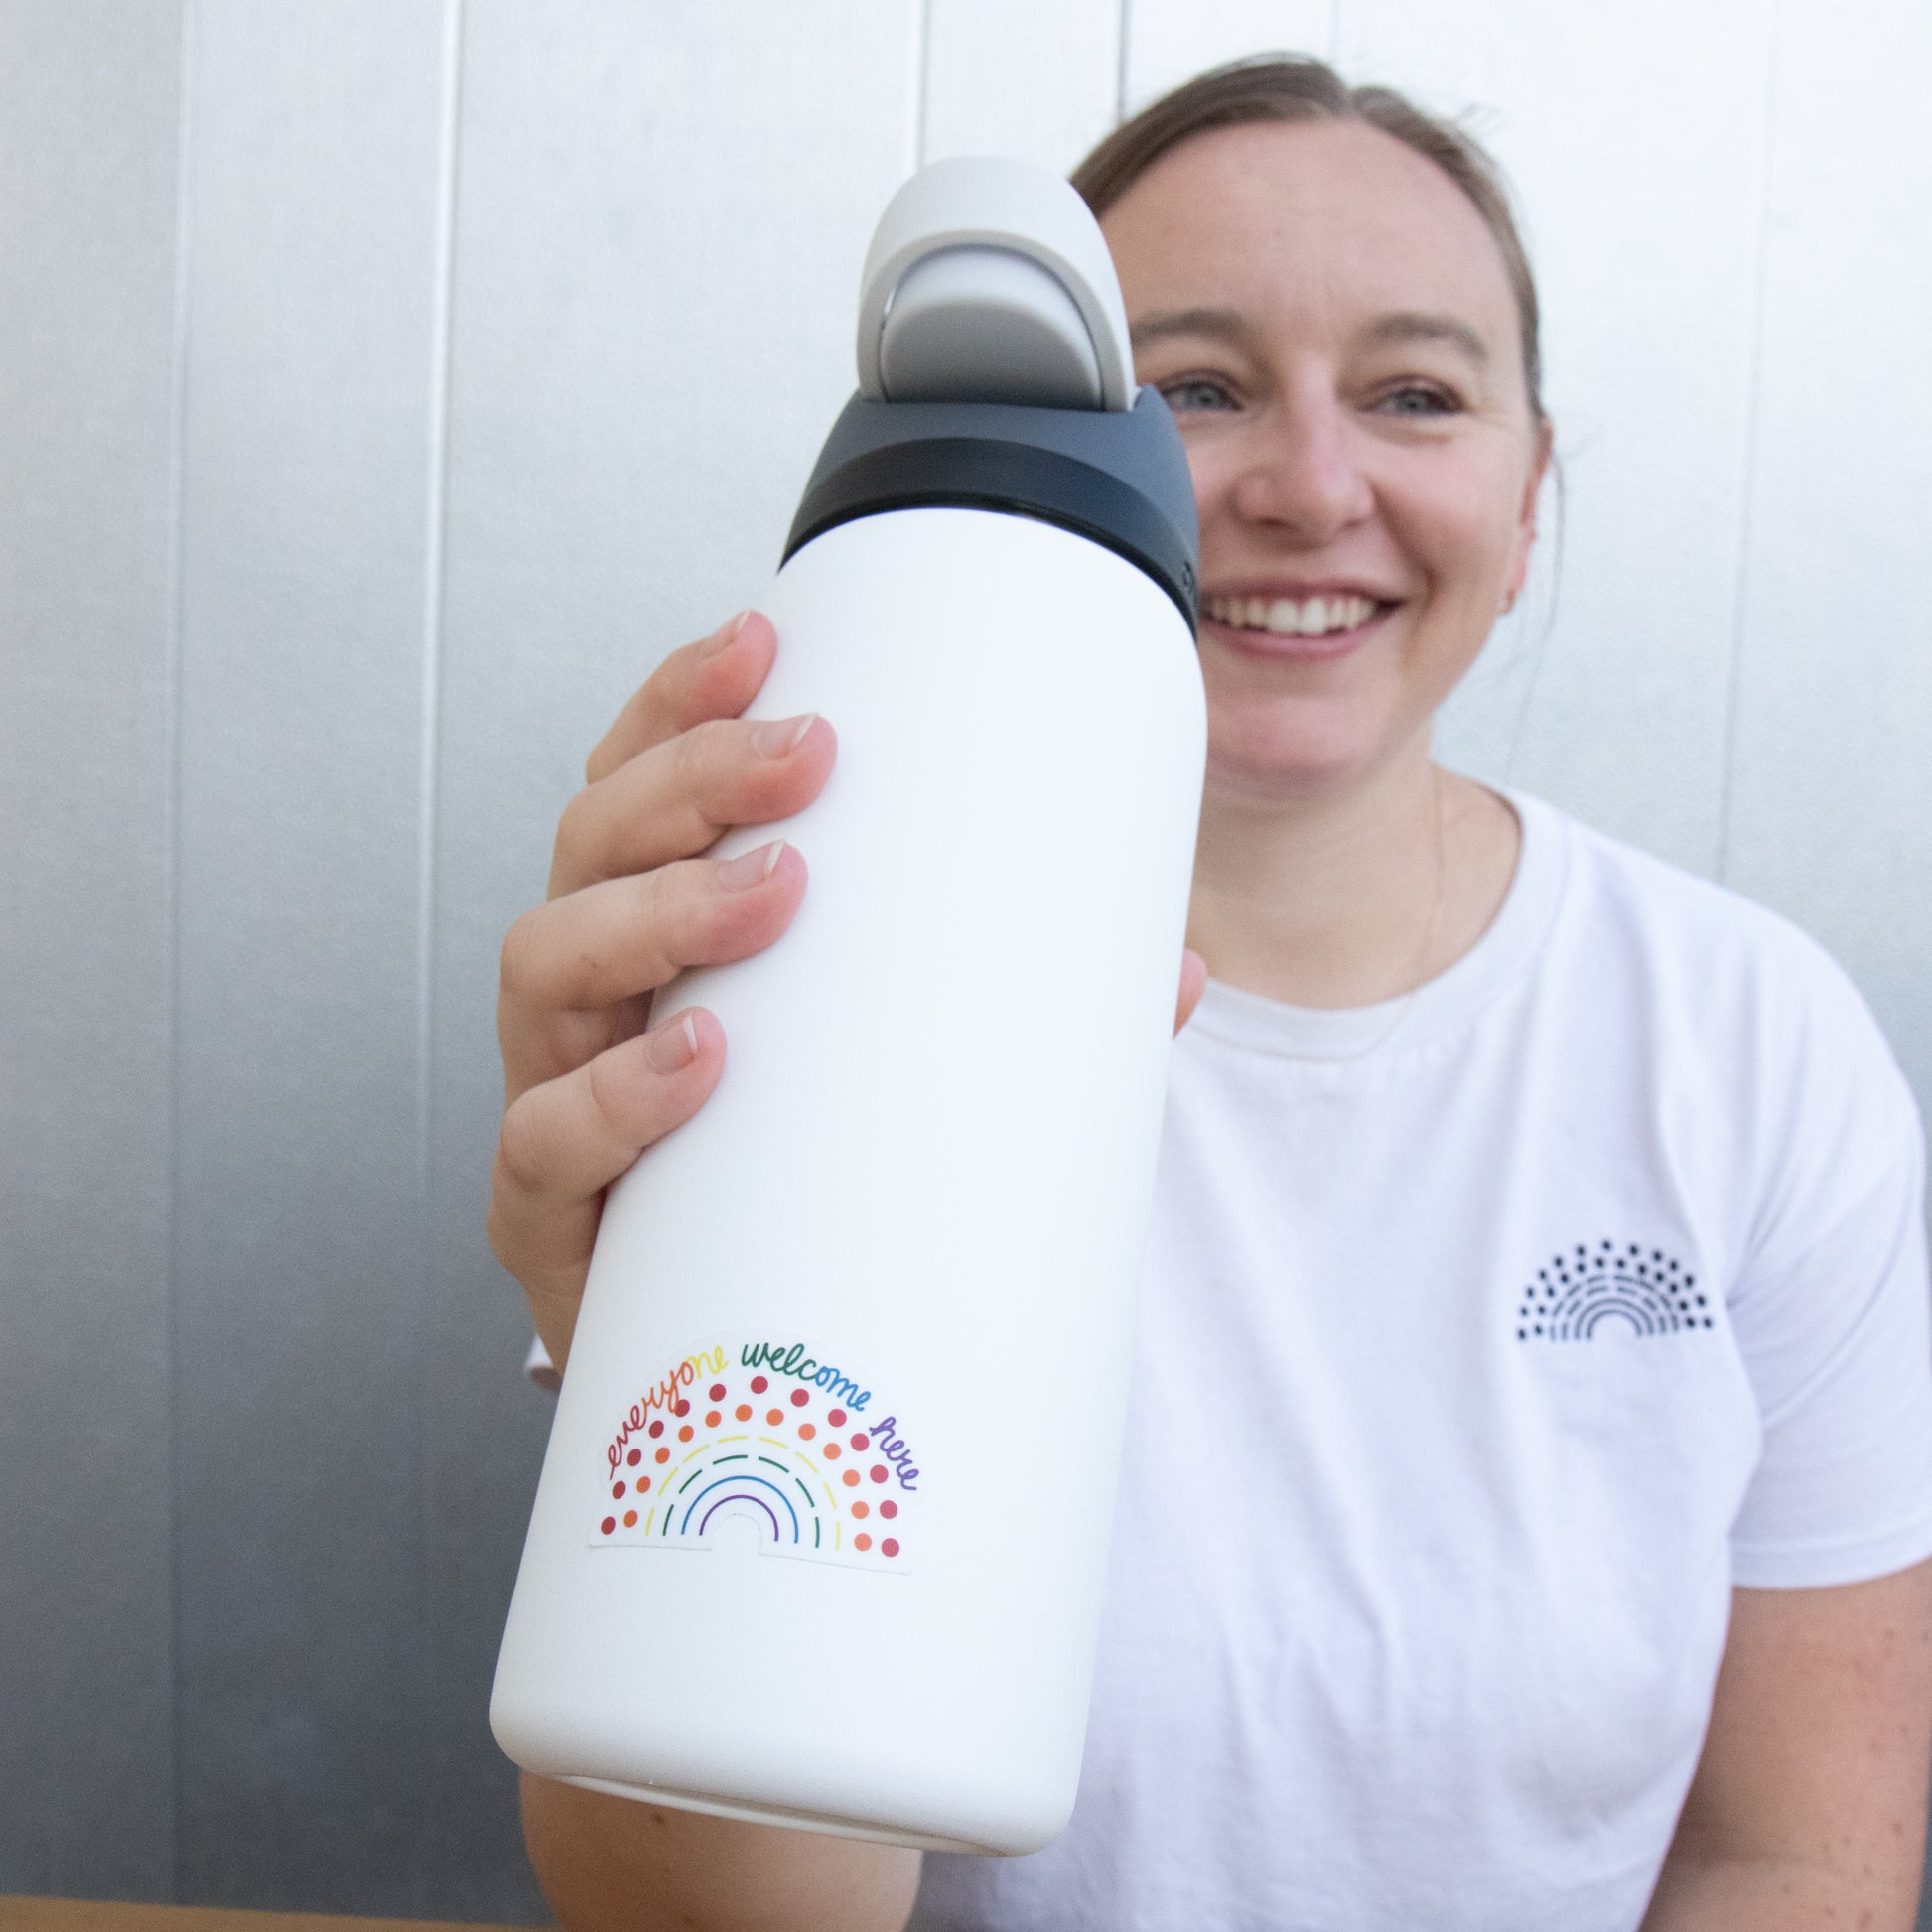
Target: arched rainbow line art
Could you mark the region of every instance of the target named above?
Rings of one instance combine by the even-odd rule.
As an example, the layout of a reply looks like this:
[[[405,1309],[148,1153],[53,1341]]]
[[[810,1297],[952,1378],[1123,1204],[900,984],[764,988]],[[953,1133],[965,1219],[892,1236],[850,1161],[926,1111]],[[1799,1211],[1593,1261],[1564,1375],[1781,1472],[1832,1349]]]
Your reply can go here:
[[[703,1534],[708,1528],[712,1515],[732,1502],[744,1502],[759,1509],[770,1523],[774,1541],[782,1535],[776,1518],[769,1506],[760,1499],[738,1493],[718,1499],[699,1522],[699,1534]],[[795,1520],[793,1541],[797,1540]]]
[[[1647,1282],[1621,1274],[1601,1275],[1568,1287],[1545,1319],[1550,1333],[1557,1339],[1588,1339],[1603,1318],[1621,1319],[1641,1337],[1670,1332],[1684,1324],[1670,1298]]]
[[[868,1456],[869,1418],[846,1408],[843,1388],[829,1389],[777,1368],[734,1360],[735,1345],[685,1358],[699,1373],[656,1383],[661,1391],[611,1438],[592,1542],[603,1547],[709,1548],[720,1514],[737,1514],[758,1524],[761,1552],[904,1572],[915,1494],[900,1490],[880,1494],[887,1463],[875,1467]],[[863,1490],[853,1479],[865,1470]]]
[[[1572,1252],[1559,1252],[1526,1289],[1517,1318],[1518,1340],[1589,1341],[1604,1325],[1618,1322],[1639,1338],[1713,1326],[1705,1296],[1696,1292],[1695,1277],[1683,1271],[1675,1259],[1632,1242],[1621,1248],[1605,1239],[1594,1252],[1581,1244]]]
[[[770,1505],[758,1496],[745,1493],[748,1485],[756,1485],[773,1493],[785,1510],[791,1525],[791,1542],[802,1542],[802,1530],[796,1509],[778,1486],[766,1478],[750,1473],[737,1471],[708,1483],[684,1508],[679,1533],[688,1535],[691,1519],[701,1502],[715,1490],[738,1485],[738,1493],[720,1497],[699,1521],[698,1534],[703,1535],[712,1515],[727,1503],[738,1500],[748,1501],[759,1507],[771,1522],[774,1539],[782,1537],[782,1530]],[[813,1528],[817,1529],[817,1516],[813,1513]]]
[[[1587,1339],[1606,1321],[1622,1321],[1640,1336],[1668,1332],[1673,1323],[1643,1305],[1620,1297],[1606,1295],[1589,1301],[1573,1317],[1569,1327],[1577,1336]]]

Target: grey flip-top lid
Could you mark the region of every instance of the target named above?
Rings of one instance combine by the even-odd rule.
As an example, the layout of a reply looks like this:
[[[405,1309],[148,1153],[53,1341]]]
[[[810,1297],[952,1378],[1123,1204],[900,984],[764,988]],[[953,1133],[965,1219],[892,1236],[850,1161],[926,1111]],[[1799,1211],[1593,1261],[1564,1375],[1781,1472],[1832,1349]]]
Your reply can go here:
[[[857,346],[861,388],[836,422],[808,484],[785,546],[786,558],[824,531],[860,516],[918,506],[981,507],[1032,516],[1077,531],[1129,558],[1163,586],[1193,626],[1197,614],[1198,524],[1185,453],[1164,399],[1134,385],[1125,314],[1110,255],[1090,210],[1066,182],[1033,164],[994,158],[956,158],[930,165],[905,183],[881,218],[863,274]]]

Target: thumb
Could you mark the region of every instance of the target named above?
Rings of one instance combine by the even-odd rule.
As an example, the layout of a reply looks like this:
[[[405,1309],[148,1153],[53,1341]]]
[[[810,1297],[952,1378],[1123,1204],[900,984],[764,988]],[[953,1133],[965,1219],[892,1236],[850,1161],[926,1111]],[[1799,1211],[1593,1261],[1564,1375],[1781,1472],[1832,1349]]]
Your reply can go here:
[[[1202,996],[1208,975],[1206,963],[1202,955],[1188,947],[1183,950],[1176,1007],[1174,1030],[1176,1034],[1187,1024]]]

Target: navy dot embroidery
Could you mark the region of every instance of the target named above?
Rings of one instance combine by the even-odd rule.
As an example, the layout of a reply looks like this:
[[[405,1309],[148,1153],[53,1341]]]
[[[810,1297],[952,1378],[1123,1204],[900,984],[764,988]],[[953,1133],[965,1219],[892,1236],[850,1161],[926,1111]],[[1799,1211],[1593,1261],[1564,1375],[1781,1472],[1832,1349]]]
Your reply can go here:
[[[1706,1296],[1698,1289],[1696,1277],[1659,1249],[1602,1239],[1593,1247],[1582,1243],[1556,1254],[1523,1289],[1516,1329],[1517,1340],[1587,1341],[1605,1324],[1618,1324],[1642,1337],[1714,1326]]]

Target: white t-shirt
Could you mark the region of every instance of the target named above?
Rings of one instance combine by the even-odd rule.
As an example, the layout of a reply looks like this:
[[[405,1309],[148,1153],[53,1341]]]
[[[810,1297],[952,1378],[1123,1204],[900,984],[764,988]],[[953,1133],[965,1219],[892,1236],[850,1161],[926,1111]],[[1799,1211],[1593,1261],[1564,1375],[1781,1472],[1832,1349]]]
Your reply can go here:
[[[1041,1853],[1011,1861],[929,1855],[914,1928],[939,1932],[1624,1932],[1640,1920],[1701,1748],[1732,1589],[1841,1584],[1894,1571],[1932,1553],[1932,1367],[1922,1204],[1923,1146],[1912,1098],[1862,1000],[1820,947],[1774,915],[1517,796],[1524,850],[1506,904],[1472,952],[1399,1008],[1313,1013],[1212,984],[1176,1047],[1089,1736],[1072,1826]]]

